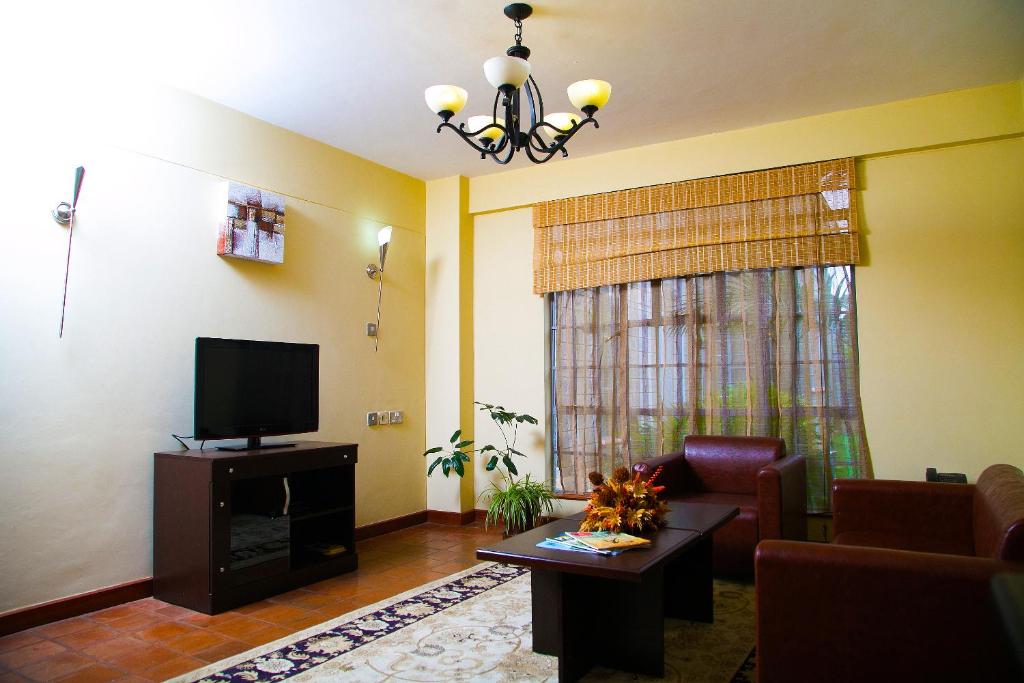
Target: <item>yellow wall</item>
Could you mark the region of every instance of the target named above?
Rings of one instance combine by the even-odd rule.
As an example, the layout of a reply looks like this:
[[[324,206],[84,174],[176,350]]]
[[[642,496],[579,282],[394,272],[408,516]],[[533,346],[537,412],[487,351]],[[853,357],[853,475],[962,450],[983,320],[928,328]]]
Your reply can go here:
[[[1007,462],[1024,467],[1024,451],[1020,446],[1020,428],[1024,414],[1024,138],[867,159],[857,164],[868,257],[867,264],[856,269],[862,398],[869,443],[879,478],[921,479],[927,465],[946,471],[966,472],[972,481],[987,464]]]
[[[151,576],[152,452],[179,448],[169,433],[191,434],[194,337],[215,336],[310,342],[321,344],[321,432],[298,438],[358,442],[357,525],[424,510],[425,491],[421,458],[424,428],[424,183],[209,102],[173,90],[133,88],[125,91],[67,93],[74,107],[52,108],[43,93],[5,91],[19,106],[0,133],[0,187],[4,188],[0,277],[0,500],[3,506],[0,547],[0,611]],[[222,176],[288,194],[285,264],[274,266],[217,257],[215,247]],[[67,231],[48,216],[55,203],[69,198],[74,168],[81,163],[87,168],[74,238],[65,336],[57,340]],[[375,317],[376,287],[362,271],[376,256],[376,231],[386,222],[396,226],[388,258],[380,352],[376,354],[363,326]],[[367,429],[364,414],[373,408],[406,410],[404,425]]]
[[[467,179],[456,176],[427,182],[426,210],[426,342],[424,352],[426,367],[426,401],[427,405],[426,440],[429,447],[447,446],[454,431],[461,428],[464,439],[472,439],[472,293],[472,228],[467,211]],[[463,480],[453,473],[446,478],[438,466],[427,481],[427,505],[430,510],[460,512],[473,509],[473,470],[469,467]],[[421,467],[433,461],[421,459]]]
[[[541,200],[847,155],[858,155],[866,260],[856,269],[863,399],[868,438],[877,477],[923,479],[925,466],[967,473],[972,480],[990,462],[1024,463],[1017,442],[1024,400],[1024,119],[1019,82],[797,120],[480,177],[470,180],[470,206],[475,212],[475,264],[477,292],[488,287],[489,298],[476,300],[476,396],[537,410],[544,402],[544,313],[541,299],[530,292],[532,234],[530,210],[517,208]],[[533,439],[530,472],[549,472],[542,442]],[[500,318],[505,334],[492,332]],[[478,418],[478,434],[487,433]]]
[[[490,479],[424,483],[423,442],[442,443],[459,423],[484,443],[498,438],[487,418],[469,412],[472,399],[496,402],[544,418],[544,306],[530,291],[532,233],[527,205],[540,200],[840,156],[858,155],[867,260],[857,271],[864,407],[877,476],[919,478],[926,464],[975,475],[989,461],[1021,462],[1015,448],[1024,385],[1022,332],[1024,104],[1020,82],[819,116],[478,177],[422,182],[203,100],[167,89],[131,87],[69,93],[75,115],[49,105],[49,82],[8,93],[15,117],[1,132],[0,186],[5,189],[0,309],[0,463],[0,498],[5,506],[0,552],[0,611],[150,575],[152,452],[176,447],[168,434],[191,429],[192,338],[209,335],[319,342],[322,346],[320,438],[359,442],[357,523],[364,524],[429,508],[465,511]],[[276,267],[224,259],[214,255],[217,187],[225,177],[289,194],[286,263]],[[71,174],[78,163],[88,167],[73,255],[66,338],[56,340],[66,232],[49,218],[49,209],[68,196]],[[374,355],[362,327],[375,313],[374,287],[362,268],[376,257],[376,230],[387,222],[397,228],[389,256],[380,352]],[[542,428],[527,430],[520,444],[531,456],[523,471],[547,474]],[[367,409],[405,409],[405,425],[370,430],[363,423]]]
[[[475,214],[529,205],[540,201],[820,160],[944,145],[1021,133],[1023,119],[1021,81],[836,112],[585,157],[577,157],[470,179],[470,211]],[[586,135],[601,135],[599,131],[588,131]]]

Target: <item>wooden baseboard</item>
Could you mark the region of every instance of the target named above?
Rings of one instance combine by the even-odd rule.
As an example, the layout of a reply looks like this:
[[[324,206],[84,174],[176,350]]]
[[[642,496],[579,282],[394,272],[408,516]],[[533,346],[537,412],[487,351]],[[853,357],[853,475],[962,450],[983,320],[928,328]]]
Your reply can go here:
[[[455,512],[432,510],[427,510],[427,522],[432,523],[454,526],[459,526],[472,523],[476,518],[476,510],[471,510],[464,512]]]
[[[152,579],[147,578],[104,588],[11,611],[0,614],[0,636],[6,635],[27,629],[148,597],[152,595]]]
[[[362,526],[356,527],[355,532],[355,539],[358,541],[389,533],[428,522],[428,511],[424,510],[406,515]]]
[[[152,578],[146,578],[6,612],[0,614],[0,637],[27,629],[152,596]],[[440,513],[426,510],[358,527],[354,531],[356,540],[363,540],[427,522],[431,514],[447,514],[459,516],[459,513]],[[473,521],[473,511],[469,511],[469,519],[464,522],[443,522],[439,523],[464,524]]]

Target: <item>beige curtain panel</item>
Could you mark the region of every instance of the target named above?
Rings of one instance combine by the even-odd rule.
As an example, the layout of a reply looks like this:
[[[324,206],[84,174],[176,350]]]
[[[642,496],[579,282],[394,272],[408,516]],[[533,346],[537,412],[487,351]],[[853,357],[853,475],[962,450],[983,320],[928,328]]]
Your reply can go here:
[[[810,513],[830,510],[830,487],[835,478],[871,478],[871,464],[860,400],[854,271],[850,266],[821,267],[765,269],[660,280],[555,293],[551,298],[553,382],[551,422],[555,489],[569,493],[584,493],[589,489],[588,472],[610,473],[615,468],[680,450],[687,434],[770,435],[784,437],[788,452],[803,456],[807,462],[807,502]]]
[[[701,179],[546,202],[534,206],[534,292],[538,294],[709,273],[784,267],[851,265],[859,263],[854,159],[847,158],[739,174]]]

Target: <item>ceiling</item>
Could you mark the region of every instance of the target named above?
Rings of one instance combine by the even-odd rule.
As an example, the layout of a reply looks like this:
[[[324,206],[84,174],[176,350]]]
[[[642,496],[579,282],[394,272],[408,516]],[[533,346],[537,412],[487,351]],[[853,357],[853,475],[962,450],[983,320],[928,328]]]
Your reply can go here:
[[[564,87],[581,78],[600,78],[613,83],[612,101],[598,114],[601,130],[585,129],[569,146],[574,157],[945,91],[1019,79],[1024,73],[1024,0],[775,0],[537,0],[533,16],[524,23],[523,43],[532,49],[531,63],[548,111],[571,110]],[[434,134],[437,118],[424,104],[423,88],[440,82],[460,85],[469,91],[468,106],[458,118],[488,111],[494,97],[480,64],[513,43],[514,27],[502,14],[503,0],[185,0],[172,3],[71,3],[79,27],[92,31],[92,46],[140,77],[151,77],[420,178],[491,173],[506,168],[481,159],[450,131]],[[512,167],[530,164],[519,158]]]

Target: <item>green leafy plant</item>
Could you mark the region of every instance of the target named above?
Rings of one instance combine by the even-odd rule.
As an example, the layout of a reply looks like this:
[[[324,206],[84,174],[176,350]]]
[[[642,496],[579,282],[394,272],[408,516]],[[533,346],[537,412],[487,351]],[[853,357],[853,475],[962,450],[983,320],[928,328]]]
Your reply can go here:
[[[429,477],[438,466],[447,478],[452,472],[461,477],[465,475],[465,464],[470,462],[473,452],[486,459],[485,471],[497,471],[503,476],[500,482],[493,482],[480,498],[489,502],[484,526],[498,523],[499,519],[503,520],[506,535],[510,535],[533,527],[539,518],[553,510],[553,491],[544,483],[531,480],[529,475],[517,481],[518,472],[515,457],[526,458],[525,454],[516,448],[518,429],[523,424],[537,425],[537,419],[530,415],[509,410],[503,406],[476,402],[480,411],[487,413],[502,435],[503,445],[487,444],[479,448],[473,448],[473,440],[463,439],[461,429],[454,431],[447,445],[429,448],[422,455],[436,455],[426,471]]]
[[[519,426],[525,423],[533,425],[539,424],[537,419],[530,415],[509,410],[502,406],[475,402],[483,412],[487,412],[498,428],[504,441],[504,448],[489,443],[478,449],[470,448],[474,442],[470,440],[462,440],[462,429],[456,430],[450,438],[448,445],[429,448],[422,454],[425,456],[438,454],[428,467],[428,477],[439,465],[447,478],[453,470],[460,478],[465,475],[464,463],[470,463],[471,453],[479,453],[482,458],[487,454],[488,459],[484,469],[491,471],[498,469],[499,473],[503,464],[510,475],[518,475],[518,470],[512,456],[527,457],[515,447]]]
[[[506,535],[510,535],[533,528],[541,517],[553,511],[554,496],[550,488],[542,482],[532,481],[529,474],[519,481],[512,481],[511,476],[503,480],[504,488],[493,482],[481,497],[489,500],[485,521],[485,527],[503,523]]]

